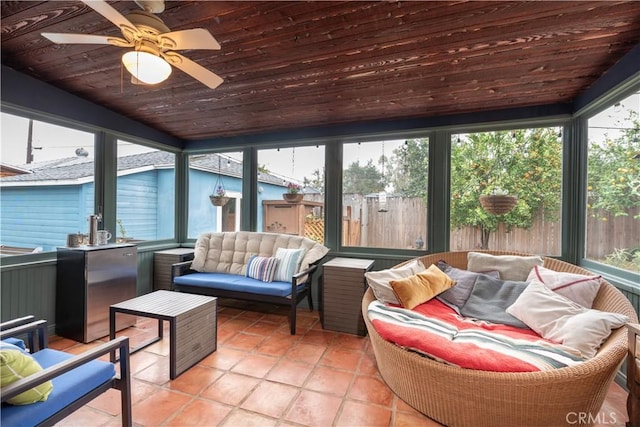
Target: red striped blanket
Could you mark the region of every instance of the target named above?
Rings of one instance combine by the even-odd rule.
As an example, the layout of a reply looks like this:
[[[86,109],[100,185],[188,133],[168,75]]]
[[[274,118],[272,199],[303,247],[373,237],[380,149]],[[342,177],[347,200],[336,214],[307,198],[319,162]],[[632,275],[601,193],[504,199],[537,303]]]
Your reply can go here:
[[[460,367],[479,370],[503,372],[524,372],[554,369],[577,364],[583,360],[573,349],[544,339],[531,330],[476,320],[463,318],[452,309],[435,298],[411,310],[384,304],[376,300],[369,305],[368,316],[376,330],[383,338],[402,347],[436,360]]]

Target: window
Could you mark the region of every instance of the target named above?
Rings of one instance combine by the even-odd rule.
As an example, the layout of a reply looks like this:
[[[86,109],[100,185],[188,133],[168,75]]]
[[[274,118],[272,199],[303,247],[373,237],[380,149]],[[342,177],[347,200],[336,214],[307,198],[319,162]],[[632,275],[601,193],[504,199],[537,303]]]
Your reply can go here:
[[[636,93],[588,120],[588,162],[587,179],[586,258],[636,273],[640,272],[640,113],[640,93]]]
[[[174,237],[175,223],[175,154],[137,144],[119,140],[117,144],[117,185],[116,228],[112,241],[121,242],[136,242],[150,240],[170,239]]]
[[[258,230],[304,236],[320,243],[324,243],[324,146],[305,146],[262,150],[258,150]]]
[[[188,238],[197,238],[202,232],[211,232],[234,231],[240,230],[240,218],[242,195],[243,152],[225,152],[223,153],[200,154],[189,156],[189,205]]]
[[[406,249],[425,249],[427,220],[427,208],[426,210],[429,142],[427,138],[418,139],[351,143],[343,145],[342,246]]]
[[[511,250],[548,255],[559,255],[561,251],[561,235],[562,141],[560,128],[534,128],[453,135],[451,153],[450,224],[450,247],[453,251],[478,249]]]
[[[88,216],[93,213],[94,189],[94,134],[9,114],[1,113],[2,126],[0,180],[0,219],[2,255],[12,255],[53,250],[66,244],[67,233],[88,233]]]

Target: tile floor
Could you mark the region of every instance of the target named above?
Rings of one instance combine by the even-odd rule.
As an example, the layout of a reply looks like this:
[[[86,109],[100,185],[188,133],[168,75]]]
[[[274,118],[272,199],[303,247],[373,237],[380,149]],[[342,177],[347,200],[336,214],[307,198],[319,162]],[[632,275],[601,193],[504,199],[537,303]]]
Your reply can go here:
[[[368,338],[322,330],[317,312],[299,309],[297,335],[290,336],[286,309],[234,301],[222,301],[219,308],[218,321],[218,347],[216,351],[173,381],[169,380],[168,351],[168,324],[165,339],[131,356],[132,372],[133,418],[135,426],[435,426],[440,425],[414,410],[391,392],[379,375]],[[120,426],[119,391],[110,390],[60,422],[59,426]],[[607,426],[624,427],[626,420],[626,392],[615,383],[609,391],[602,412],[615,415],[606,420]],[[136,325],[120,333],[129,336],[133,346],[153,336],[157,331],[156,320],[138,318]],[[63,338],[52,337],[50,347],[78,354],[99,343],[82,344]]]

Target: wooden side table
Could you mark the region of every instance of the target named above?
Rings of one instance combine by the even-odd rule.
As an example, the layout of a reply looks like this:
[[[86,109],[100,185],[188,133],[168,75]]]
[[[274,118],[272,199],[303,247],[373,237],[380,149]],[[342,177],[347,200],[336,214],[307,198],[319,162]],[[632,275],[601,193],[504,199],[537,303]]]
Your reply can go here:
[[[324,329],[354,334],[362,336],[366,335],[366,327],[363,320],[361,310],[361,302],[367,285],[363,275],[373,267],[374,260],[350,258],[334,258],[323,265],[322,296],[323,303],[321,317]]]
[[[176,248],[154,252],[154,271],[153,290],[168,290],[172,289],[171,276],[171,265],[177,263],[194,259],[194,248]]]
[[[158,319],[158,336],[131,350],[130,355],[162,339],[163,335],[163,321],[169,321],[170,339],[170,378],[173,379],[194,365],[206,356],[216,350],[217,344],[217,298],[213,297],[170,291],[161,290],[147,294],[110,306],[110,339],[115,339],[115,322],[117,313],[123,313],[138,316]],[[111,361],[115,362],[115,352],[111,352]]]

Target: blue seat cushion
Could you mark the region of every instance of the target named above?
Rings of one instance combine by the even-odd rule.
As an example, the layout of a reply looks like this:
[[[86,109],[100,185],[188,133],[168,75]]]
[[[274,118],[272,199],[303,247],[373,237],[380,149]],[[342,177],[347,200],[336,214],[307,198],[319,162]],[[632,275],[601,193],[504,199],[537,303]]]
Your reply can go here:
[[[22,350],[26,350],[26,346],[23,340],[18,338],[10,337],[9,337],[2,340],[3,341],[16,346],[22,349]]]
[[[111,363],[98,360],[93,360],[53,379],[53,390],[46,401],[21,406],[3,405],[0,414],[2,426],[23,427],[36,425],[58,412],[95,388],[111,380],[115,374],[115,366]],[[51,349],[44,349],[33,354],[34,359],[45,369],[76,356],[74,355]]]
[[[180,285],[194,286],[240,292],[245,292],[254,294],[286,297],[291,295],[291,290],[292,284],[288,282],[272,281],[274,282],[265,282],[247,277],[238,275],[219,273],[194,273],[181,276],[174,278],[174,283]],[[305,284],[298,285],[298,290],[304,289]]]

